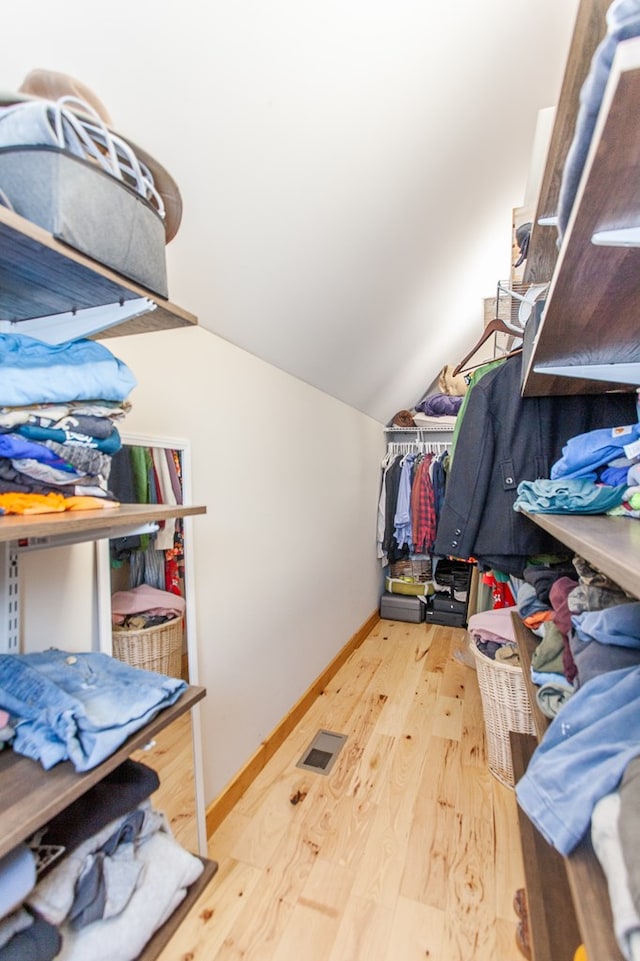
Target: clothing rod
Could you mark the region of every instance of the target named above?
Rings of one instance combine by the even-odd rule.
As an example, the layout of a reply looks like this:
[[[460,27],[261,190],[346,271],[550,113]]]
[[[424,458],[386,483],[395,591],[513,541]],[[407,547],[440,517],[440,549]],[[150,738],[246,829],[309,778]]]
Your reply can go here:
[[[391,442],[387,444],[387,453],[392,454],[402,454],[415,452],[441,454],[450,451],[451,447],[451,442],[408,441],[406,442]]]

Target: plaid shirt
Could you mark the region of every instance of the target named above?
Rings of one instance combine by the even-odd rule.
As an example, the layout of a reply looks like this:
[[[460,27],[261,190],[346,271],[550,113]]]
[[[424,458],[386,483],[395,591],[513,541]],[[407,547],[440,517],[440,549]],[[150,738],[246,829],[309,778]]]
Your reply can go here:
[[[427,454],[416,467],[411,492],[412,533],[413,547],[415,553],[429,553],[432,549],[435,540],[437,523],[434,491],[430,475],[430,468],[433,456],[432,454]]]

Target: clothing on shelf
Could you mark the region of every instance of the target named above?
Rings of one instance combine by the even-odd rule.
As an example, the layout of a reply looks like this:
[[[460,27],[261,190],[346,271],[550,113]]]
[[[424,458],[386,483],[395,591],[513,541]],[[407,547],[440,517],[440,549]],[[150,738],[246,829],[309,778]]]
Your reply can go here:
[[[87,958],[131,961],[139,955],[153,934],[173,912],[186,895],[187,888],[202,874],[203,863],[180,846],[173,836],[167,818],[152,806],[148,796],[157,786],[157,776],[149,769],[128,761],[109,780],[109,791],[98,785],[90,790],[90,799],[81,798],[41,832],[62,845],[66,855],[24,895],[23,905],[0,926],[0,961],[5,958],[49,957],[28,949],[33,937],[46,936],[56,947],[50,956],[69,961],[83,961]],[[90,828],[73,817],[74,813],[81,816],[88,814]],[[32,926],[40,920],[46,925],[42,932],[34,931]],[[123,797],[118,796],[118,784],[125,789]],[[128,789],[128,779],[133,772],[133,787]]]
[[[82,339],[53,346],[18,334],[0,335],[0,362],[4,371],[0,391],[0,492],[3,496],[0,513],[22,513],[60,511],[72,508],[71,498],[81,496],[94,498],[84,502],[81,509],[97,509],[116,499],[108,486],[112,457],[121,448],[121,438],[116,424],[131,407],[126,397],[137,382],[129,369],[101,344]]]
[[[637,705],[640,694],[640,665],[600,674],[575,692],[553,720],[533,755],[526,772],[515,787],[518,803],[548,841],[562,854],[569,854],[581,840],[588,829],[594,805],[602,797],[616,788],[628,762],[637,754],[640,741],[640,716]]]
[[[621,794],[615,791],[600,799],[594,807],[591,826],[591,836],[594,850],[606,877],[613,918],[615,935],[622,954],[629,961],[640,961],[640,916],[634,901],[620,830],[621,810]]]
[[[121,764],[27,839],[25,843],[36,858],[37,879],[41,879],[49,873],[62,857],[70,853],[110,823],[125,815],[151,796],[161,785],[156,771],[140,762],[128,758]]]
[[[24,900],[32,890],[36,882],[36,860],[28,845],[21,843],[0,859],[0,918],[4,918],[15,910]]]
[[[133,667],[105,654],[94,652],[69,653],[55,649],[42,652],[13,655],[0,655],[0,705],[15,722],[16,735],[12,744],[13,750],[40,762],[46,771],[63,760],[70,760],[78,772],[90,770],[112,754],[127,738],[154,718],[161,709],[174,703],[187,687],[185,681]]]

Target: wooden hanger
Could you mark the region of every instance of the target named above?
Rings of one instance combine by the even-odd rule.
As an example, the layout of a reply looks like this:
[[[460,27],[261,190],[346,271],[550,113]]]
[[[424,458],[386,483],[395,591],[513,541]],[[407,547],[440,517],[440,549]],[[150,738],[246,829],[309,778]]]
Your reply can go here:
[[[520,335],[512,328],[510,328],[501,318],[493,318],[485,327],[481,336],[476,344],[456,367],[453,372],[453,376],[456,376],[462,372],[466,364],[489,338],[495,333],[503,333],[515,338]],[[512,356],[510,354],[504,356]]]

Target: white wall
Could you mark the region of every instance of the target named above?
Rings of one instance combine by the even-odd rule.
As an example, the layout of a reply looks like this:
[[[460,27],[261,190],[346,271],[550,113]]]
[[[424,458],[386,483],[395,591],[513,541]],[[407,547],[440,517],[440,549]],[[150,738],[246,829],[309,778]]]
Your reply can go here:
[[[108,347],[131,367],[140,383],[131,396],[133,407],[122,428],[129,432],[190,438],[194,503],[207,505],[207,514],[193,519],[194,562],[200,678],[208,693],[202,708],[206,798],[209,803],[350,637],[377,607],[381,575],[375,556],[375,531],[380,459],[385,445],[380,424],[202,329],[197,328],[108,340]]]
[[[115,126],[163,162],[178,182],[185,202],[183,225],[169,248],[171,297],[198,313],[205,327],[382,421],[415,402],[445,363],[455,363],[472,346],[482,325],[482,301],[509,272],[512,208],[521,206],[538,110],[556,102],[577,0],[462,0],[453,3],[418,0],[182,0],[178,3],[143,0],[90,3],[85,0],[32,0],[3,9],[0,90],[16,89],[30,68],[40,66],[71,73],[94,89],[111,113]]]

